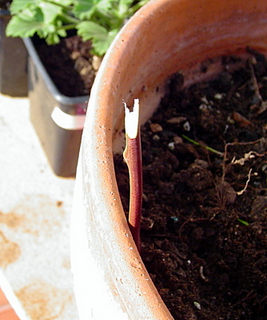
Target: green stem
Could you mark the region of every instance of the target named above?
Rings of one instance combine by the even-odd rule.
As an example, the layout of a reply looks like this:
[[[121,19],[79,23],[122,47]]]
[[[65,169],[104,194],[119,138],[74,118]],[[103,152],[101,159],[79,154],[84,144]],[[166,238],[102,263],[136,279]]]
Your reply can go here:
[[[198,142],[186,136],[187,135],[182,135],[183,139],[184,138],[195,145],[200,146],[208,150],[209,151],[214,153],[220,156],[221,156],[225,155],[223,153],[212,148],[208,146],[201,144]]]
[[[81,20],[73,17],[64,13],[60,13],[59,17],[60,16],[66,20],[66,21],[71,23],[75,23],[76,25],[81,22]]]
[[[143,0],[145,1],[141,1],[137,3],[131,7],[129,8],[128,12],[128,16],[131,16],[144,5],[149,1],[147,0]]]
[[[77,24],[67,24],[69,25],[64,25],[56,28],[56,30],[63,30],[61,29],[66,30],[70,30],[75,29]]]

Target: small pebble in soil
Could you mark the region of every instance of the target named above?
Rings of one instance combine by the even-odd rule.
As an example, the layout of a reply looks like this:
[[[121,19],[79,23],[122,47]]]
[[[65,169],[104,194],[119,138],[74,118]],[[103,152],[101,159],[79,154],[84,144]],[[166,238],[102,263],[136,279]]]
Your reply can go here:
[[[196,301],[194,301],[194,306],[199,310],[201,310],[201,305]]]
[[[150,126],[151,131],[154,133],[160,132],[164,130],[163,129],[161,125],[157,123],[151,123]]]
[[[189,122],[187,120],[183,125],[183,129],[188,132],[191,130],[191,127]]]

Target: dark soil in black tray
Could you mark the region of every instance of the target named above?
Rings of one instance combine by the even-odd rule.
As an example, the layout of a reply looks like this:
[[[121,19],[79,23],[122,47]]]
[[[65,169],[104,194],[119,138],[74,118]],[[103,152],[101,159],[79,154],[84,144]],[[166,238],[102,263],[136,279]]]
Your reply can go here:
[[[69,97],[73,97],[89,95],[96,73],[92,66],[93,57],[90,52],[91,48],[91,41],[82,41],[80,37],[76,35],[73,35],[63,39],[57,44],[48,46],[45,41],[38,38],[34,38],[34,43],[41,60],[54,83],[61,93]]]
[[[197,83],[186,89],[181,89],[184,80],[181,74],[175,74],[169,80],[165,95],[158,110],[142,128],[143,164],[144,186],[141,238],[141,255],[150,274],[163,299],[176,320],[227,320],[267,320],[267,240],[266,236],[267,208],[267,65],[265,57],[250,49],[251,56],[238,70],[231,72],[229,66],[243,62],[237,57],[221,57],[224,70],[214,81]],[[128,212],[128,170],[121,156],[115,155],[115,164],[120,192],[126,213]]]
[[[6,10],[10,10],[9,9],[11,3],[11,0],[0,0],[0,9]]]

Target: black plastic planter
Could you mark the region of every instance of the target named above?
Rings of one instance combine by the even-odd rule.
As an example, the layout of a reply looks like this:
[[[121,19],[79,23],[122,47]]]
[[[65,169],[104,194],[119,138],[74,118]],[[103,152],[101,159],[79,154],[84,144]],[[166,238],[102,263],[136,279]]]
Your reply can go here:
[[[39,138],[49,162],[55,174],[59,176],[66,177],[75,176],[78,157],[87,104],[89,96],[72,97],[68,97],[60,93],[52,81],[40,59],[31,39],[27,37],[24,41],[29,54],[28,65],[29,91],[30,113],[31,121]]]
[[[10,14],[8,10],[4,10],[0,9],[0,93],[6,95],[17,97],[22,97],[27,96],[28,91],[27,86],[27,51],[23,42],[21,38],[6,37],[5,30],[6,32],[6,26],[10,19]]]

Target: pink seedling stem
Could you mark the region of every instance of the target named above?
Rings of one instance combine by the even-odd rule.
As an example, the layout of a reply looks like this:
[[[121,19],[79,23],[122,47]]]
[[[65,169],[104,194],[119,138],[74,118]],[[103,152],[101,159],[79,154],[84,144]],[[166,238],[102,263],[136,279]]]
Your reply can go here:
[[[126,163],[128,167],[129,172],[130,184],[130,195],[129,216],[128,220],[130,229],[135,242],[138,249],[140,252],[140,226],[142,206],[143,180],[142,182],[142,158],[141,143],[140,134],[139,111],[139,100],[135,98],[132,112],[125,104],[125,123],[126,145],[123,156]]]

